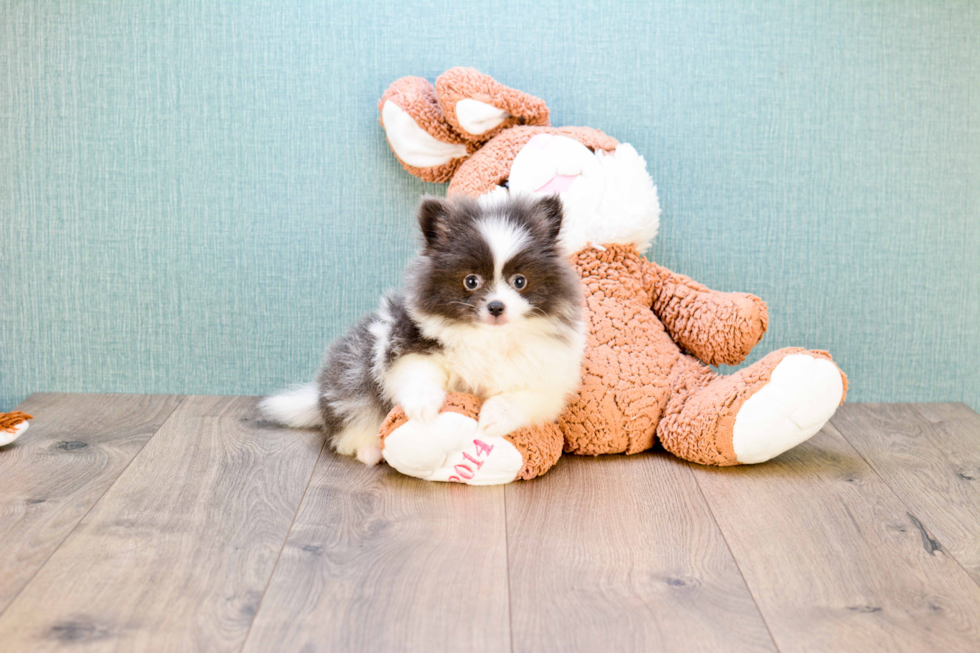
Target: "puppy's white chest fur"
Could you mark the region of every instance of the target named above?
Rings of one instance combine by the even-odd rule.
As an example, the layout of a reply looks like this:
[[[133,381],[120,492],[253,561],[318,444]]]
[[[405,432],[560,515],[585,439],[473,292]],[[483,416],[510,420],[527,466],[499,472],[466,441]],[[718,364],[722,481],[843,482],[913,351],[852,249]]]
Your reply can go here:
[[[531,320],[507,326],[469,325],[449,325],[439,321],[427,320],[423,327],[426,334],[439,340],[445,348],[433,357],[448,377],[447,390],[473,394],[484,399],[503,393],[525,390],[550,391],[563,395],[573,392],[579,384],[580,365],[585,339],[581,329],[567,329],[562,334],[555,333],[555,324],[547,320]]]

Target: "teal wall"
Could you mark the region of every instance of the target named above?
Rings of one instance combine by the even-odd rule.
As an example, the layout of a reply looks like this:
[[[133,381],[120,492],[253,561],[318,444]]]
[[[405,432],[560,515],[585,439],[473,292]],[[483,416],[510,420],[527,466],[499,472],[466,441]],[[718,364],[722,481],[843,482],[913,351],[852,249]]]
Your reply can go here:
[[[769,301],[772,327],[754,356],[788,344],[831,350],[850,377],[854,401],[960,400],[980,406],[980,2],[915,1],[644,2],[476,1],[387,3],[106,1],[95,2],[5,1],[0,6],[0,409],[8,409],[35,390],[258,394],[311,377],[328,342],[394,283],[414,249],[413,208],[422,192],[442,191],[405,174],[388,150],[377,121],[376,98],[399,75],[435,76],[452,65],[471,65],[549,101],[555,124],[594,126],[634,145],[647,159],[664,207],[662,232],[650,255],[669,267],[719,289],[752,291]]]

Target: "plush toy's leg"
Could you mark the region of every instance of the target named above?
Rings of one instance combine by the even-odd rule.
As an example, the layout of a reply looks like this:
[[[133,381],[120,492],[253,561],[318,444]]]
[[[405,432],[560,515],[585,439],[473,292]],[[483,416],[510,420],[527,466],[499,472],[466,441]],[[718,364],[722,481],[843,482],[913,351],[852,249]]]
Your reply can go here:
[[[563,452],[564,436],[557,423],[550,422],[539,426],[520,429],[504,437],[522,454],[524,463],[517,478],[527,480],[541,475],[548,471],[558,460]]]
[[[10,444],[26,431],[29,426],[28,420],[33,416],[17,411],[10,413],[0,413],[0,447]]]
[[[481,401],[472,395],[450,394],[439,415],[429,423],[409,420],[399,406],[394,409],[381,427],[382,453],[387,463],[403,474],[433,481],[457,482],[472,485],[494,485],[538,476],[551,467],[561,454],[562,436],[556,424],[519,430],[504,437],[488,437],[479,431],[478,420]]]
[[[826,352],[789,348],[773,352],[754,364],[729,376],[714,376],[685,359],[674,383],[680,388],[668,404],[657,433],[664,447],[681,458],[702,464],[723,466],[764,462],[799,444],[818,432],[834,413],[846,394],[846,378]]]

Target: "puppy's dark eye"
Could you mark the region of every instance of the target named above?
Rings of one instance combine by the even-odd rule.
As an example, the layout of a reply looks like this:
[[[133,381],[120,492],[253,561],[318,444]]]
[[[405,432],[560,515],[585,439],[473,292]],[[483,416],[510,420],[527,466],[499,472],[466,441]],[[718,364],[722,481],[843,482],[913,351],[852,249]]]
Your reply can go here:
[[[466,290],[473,291],[478,289],[482,284],[482,280],[480,276],[474,274],[470,274],[465,277],[463,282]]]
[[[515,274],[511,279],[511,285],[517,290],[523,290],[527,284],[527,280],[525,276],[520,274]]]

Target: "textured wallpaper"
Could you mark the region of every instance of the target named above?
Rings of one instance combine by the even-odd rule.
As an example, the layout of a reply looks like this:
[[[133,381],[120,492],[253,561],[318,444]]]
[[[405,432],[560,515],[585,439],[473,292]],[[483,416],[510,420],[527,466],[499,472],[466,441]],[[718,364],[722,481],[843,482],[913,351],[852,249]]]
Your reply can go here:
[[[548,101],[555,124],[594,126],[634,145],[647,159],[664,207],[662,231],[649,256],[717,289],[751,291],[769,302],[772,327],[751,359],[784,345],[829,349],[851,378],[851,398],[860,401],[962,401],[980,407],[980,2],[607,2],[392,2],[388,3],[104,1],[1,3],[0,12],[0,409],[9,409],[33,391],[259,394],[311,377],[329,340],[393,286],[414,249],[413,209],[421,193],[444,191],[408,176],[391,156],[377,121],[376,100],[391,81],[406,74],[433,78],[452,65],[471,65]]]

